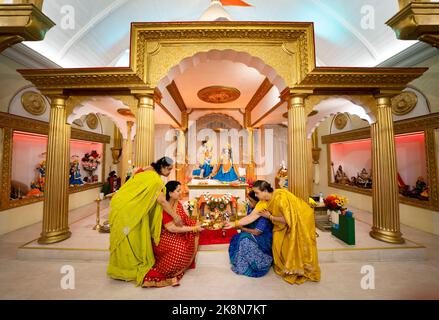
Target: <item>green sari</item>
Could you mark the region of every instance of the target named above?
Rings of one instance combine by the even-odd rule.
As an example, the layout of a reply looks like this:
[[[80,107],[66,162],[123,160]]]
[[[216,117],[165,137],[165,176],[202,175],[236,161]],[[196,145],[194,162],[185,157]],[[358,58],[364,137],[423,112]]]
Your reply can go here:
[[[135,280],[137,285],[141,285],[146,274],[151,269],[155,262],[153,251],[152,242],[157,245],[160,240],[160,236],[162,220],[162,206],[156,202],[160,193],[165,191],[164,183],[159,175],[154,171],[149,170],[137,174],[126,182],[111,200],[110,207],[109,221],[111,229],[110,238],[110,259],[107,273],[111,278],[129,281]]]

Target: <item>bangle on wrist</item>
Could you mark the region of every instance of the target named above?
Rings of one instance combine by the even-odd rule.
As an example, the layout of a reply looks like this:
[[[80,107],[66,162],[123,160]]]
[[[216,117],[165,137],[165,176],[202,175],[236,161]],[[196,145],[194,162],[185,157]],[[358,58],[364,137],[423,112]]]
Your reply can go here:
[[[239,220],[235,220],[235,222],[234,227],[238,229],[242,227],[239,225]]]

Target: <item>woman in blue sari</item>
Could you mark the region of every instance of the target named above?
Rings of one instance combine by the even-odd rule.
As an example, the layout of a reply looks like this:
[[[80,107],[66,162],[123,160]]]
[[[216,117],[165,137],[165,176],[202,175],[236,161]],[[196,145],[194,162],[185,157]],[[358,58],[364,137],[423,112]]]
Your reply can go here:
[[[272,249],[272,231],[273,225],[269,220],[263,217],[259,217],[256,221],[244,226],[240,226],[241,232],[234,236],[231,240],[229,248],[229,255],[232,266],[232,271],[237,274],[244,275],[251,277],[261,277],[268,273],[273,262]],[[249,205],[247,209],[247,216],[251,213],[259,200],[253,190],[249,194]]]

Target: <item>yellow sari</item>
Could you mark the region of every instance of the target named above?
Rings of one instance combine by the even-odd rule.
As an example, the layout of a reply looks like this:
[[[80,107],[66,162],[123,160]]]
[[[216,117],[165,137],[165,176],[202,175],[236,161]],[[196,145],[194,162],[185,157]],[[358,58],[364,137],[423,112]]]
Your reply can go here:
[[[162,218],[162,206],[157,203],[157,199],[160,193],[165,191],[164,183],[159,175],[154,171],[145,171],[135,175],[123,185],[113,198],[110,204],[111,210],[109,216],[109,221],[111,229],[110,236],[110,259],[107,274],[114,279],[129,281],[135,280],[137,285],[141,285],[144,277],[155,263],[152,244],[152,240],[156,245],[160,242],[160,237]]]
[[[273,243],[272,247],[273,253],[274,270],[279,275],[287,282],[293,284],[301,284],[307,281],[320,281],[320,268],[318,262],[318,258],[315,227],[314,215],[313,211],[306,202],[298,198],[288,191],[283,189],[278,189],[273,192],[272,199],[268,202],[267,209],[275,216],[283,216],[286,221],[286,225],[275,221],[273,229]]]

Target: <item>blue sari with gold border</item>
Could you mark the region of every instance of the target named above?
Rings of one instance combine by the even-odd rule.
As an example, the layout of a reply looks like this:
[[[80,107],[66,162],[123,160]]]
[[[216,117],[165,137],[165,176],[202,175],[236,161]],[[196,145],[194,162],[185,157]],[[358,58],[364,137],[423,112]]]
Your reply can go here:
[[[263,232],[259,235],[256,235],[246,232],[239,233],[232,238],[229,247],[229,254],[232,271],[238,274],[253,277],[261,277],[268,273],[273,262],[272,249],[272,231],[273,225],[269,220],[263,217],[259,217],[256,221],[244,227],[251,229],[255,229]],[[247,213],[248,215],[251,211],[251,207]]]

